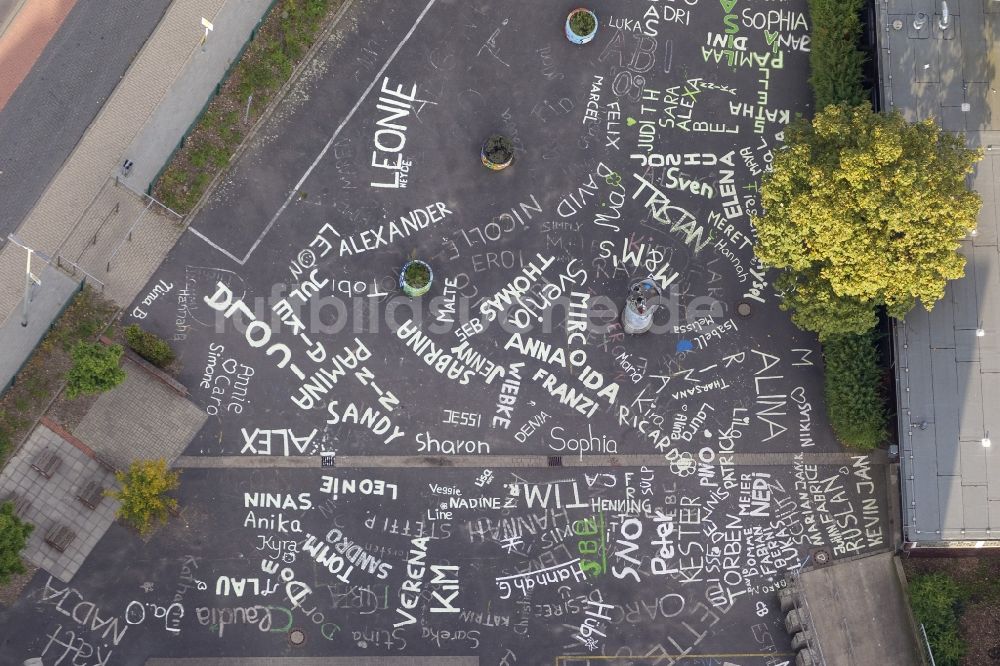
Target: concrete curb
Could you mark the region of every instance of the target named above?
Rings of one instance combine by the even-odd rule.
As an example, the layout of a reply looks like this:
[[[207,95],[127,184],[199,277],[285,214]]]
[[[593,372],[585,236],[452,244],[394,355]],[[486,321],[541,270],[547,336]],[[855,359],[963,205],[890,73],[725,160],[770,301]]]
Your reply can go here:
[[[453,455],[445,456],[369,455],[337,455],[335,468],[476,468],[480,469],[519,468],[544,468],[553,470],[579,468],[642,467],[667,467],[670,463],[661,455],[628,454],[615,456],[597,455],[562,459],[562,465],[549,465],[550,456],[540,455]],[[179,456],[174,467],[199,468],[234,468],[257,469],[298,468],[320,468],[319,454],[286,456],[275,455],[265,456],[226,455],[220,456]],[[762,462],[761,456],[766,454],[733,454],[733,466],[788,465],[787,461]],[[806,464],[843,464],[842,455],[817,453],[803,459]],[[887,552],[889,546],[876,552]]]
[[[46,416],[42,416],[39,420],[39,424],[44,426],[53,432],[65,441],[73,446],[98,463],[112,474],[118,471],[116,467],[103,459],[92,449],[56,422]]]
[[[345,0],[343,4],[320,32],[313,44],[292,72],[287,80],[275,94],[264,111],[247,133],[226,164],[209,183],[201,197],[189,213],[184,216],[184,225],[185,229],[206,204],[223,179],[228,174],[230,167],[240,159],[247,150],[251,142],[270,119],[277,108],[285,99],[292,88],[299,79],[306,66],[311,62],[336,27],[348,9],[354,4],[354,0]],[[167,169],[168,164],[162,168]],[[225,84],[225,79],[220,84]]]

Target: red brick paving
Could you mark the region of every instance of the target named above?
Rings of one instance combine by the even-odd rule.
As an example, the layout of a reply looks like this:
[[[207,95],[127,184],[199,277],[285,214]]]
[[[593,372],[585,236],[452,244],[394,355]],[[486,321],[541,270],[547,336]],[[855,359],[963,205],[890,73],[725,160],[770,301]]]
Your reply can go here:
[[[2,110],[42,53],[48,43],[58,30],[63,21],[75,4],[76,0],[27,0],[0,38],[0,110]]]

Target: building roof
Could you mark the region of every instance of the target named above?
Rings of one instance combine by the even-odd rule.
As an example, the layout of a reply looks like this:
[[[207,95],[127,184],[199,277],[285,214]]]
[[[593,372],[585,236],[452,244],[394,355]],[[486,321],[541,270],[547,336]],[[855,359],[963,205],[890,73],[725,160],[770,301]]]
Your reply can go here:
[[[899,109],[910,121],[934,116],[947,131],[965,132],[969,145],[983,147],[986,153],[970,182],[984,200],[977,231],[962,242],[959,251],[967,258],[966,277],[949,284],[944,298],[929,313],[919,306],[897,325],[896,364],[899,410],[904,531],[908,542],[973,542],[1000,538],[1000,256],[998,252],[1000,153],[1000,97],[996,63],[1000,62],[1000,3],[977,0],[950,0],[950,23],[942,30],[940,13],[931,16],[917,29],[911,4],[897,1],[878,6],[879,59],[885,109]],[[996,443],[987,449],[982,442],[988,436]]]

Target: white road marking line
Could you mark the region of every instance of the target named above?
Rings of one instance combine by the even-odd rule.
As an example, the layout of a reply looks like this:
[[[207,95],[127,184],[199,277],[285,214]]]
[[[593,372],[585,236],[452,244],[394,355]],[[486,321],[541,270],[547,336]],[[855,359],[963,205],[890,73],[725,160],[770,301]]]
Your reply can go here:
[[[303,184],[328,151],[343,129],[353,116],[405,44],[413,34],[424,17],[436,0],[429,0],[405,36],[398,44],[387,60],[344,119],[338,126],[331,137],[315,159],[298,181],[283,204],[274,215],[260,234],[242,260],[225,250],[191,227],[189,229],[211,246],[240,265],[244,265],[294,198]]]
[[[189,227],[187,230],[197,236],[216,250],[241,266],[244,264],[245,260],[241,260],[228,251],[218,245],[193,227]]]

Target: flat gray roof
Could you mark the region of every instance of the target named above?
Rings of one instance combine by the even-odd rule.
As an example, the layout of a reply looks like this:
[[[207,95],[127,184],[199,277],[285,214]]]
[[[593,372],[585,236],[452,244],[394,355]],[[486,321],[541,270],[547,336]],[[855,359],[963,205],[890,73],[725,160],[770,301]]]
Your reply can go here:
[[[965,132],[970,145],[982,147],[987,151],[970,182],[984,201],[977,231],[962,242],[959,250],[967,259],[965,278],[949,283],[945,296],[930,313],[918,307],[897,328],[896,360],[900,435],[904,530],[908,542],[1000,540],[1000,269],[997,180],[1000,176],[1000,98],[996,63],[1000,62],[1000,3],[987,0],[949,0],[950,23],[941,29],[941,2],[890,0],[887,6],[877,2],[879,55],[885,109],[899,109],[910,121],[934,116],[947,131]],[[915,12],[927,12],[928,20],[914,29]],[[995,444],[985,449],[981,441],[988,435]]]

